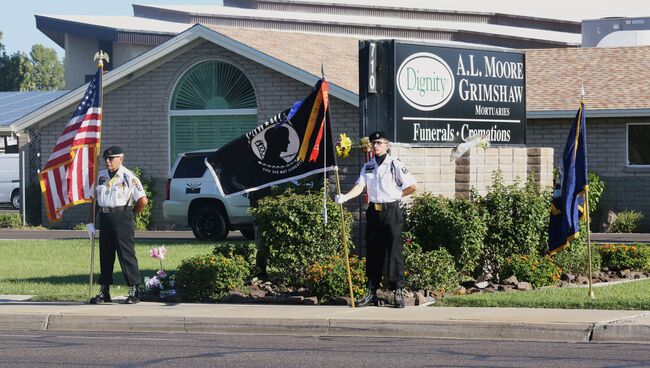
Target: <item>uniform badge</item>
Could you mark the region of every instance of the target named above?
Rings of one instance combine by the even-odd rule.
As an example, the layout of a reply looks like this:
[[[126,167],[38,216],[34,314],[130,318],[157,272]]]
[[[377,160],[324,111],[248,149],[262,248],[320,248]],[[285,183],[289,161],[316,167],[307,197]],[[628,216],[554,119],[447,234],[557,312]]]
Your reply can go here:
[[[409,172],[407,168],[405,166],[401,168],[401,171],[405,174],[407,174]]]
[[[132,180],[132,184],[138,191],[142,191],[142,188],[138,180],[134,178]]]
[[[369,173],[374,171],[375,169],[375,165],[373,164],[368,164],[370,165],[366,165],[366,170],[365,168],[366,173]]]
[[[98,179],[98,185],[102,185],[106,182],[107,178],[102,176],[101,175]]]

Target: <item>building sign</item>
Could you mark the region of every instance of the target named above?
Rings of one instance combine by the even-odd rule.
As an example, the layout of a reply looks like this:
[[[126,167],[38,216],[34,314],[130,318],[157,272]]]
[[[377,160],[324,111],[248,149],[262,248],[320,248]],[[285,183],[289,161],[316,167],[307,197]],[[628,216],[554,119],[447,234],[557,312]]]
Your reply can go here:
[[[379,96],[367,97],[368,88],[360,85],[361,114],[366,113],[370,116],[362,116],[362,131],[366,133],[374,129],[385,129],[395,142],[432,145],[455,145],[474,135],[484,135],[493,145],[525,144],[526,115],[525,104],[525,76],[524,53],[436,46],[391,41],[376,41],[377,63],[388,63],[377,67],[384,73],[377,73],[377,84],[385,87],[376,91]],[[381,104],[389,104],[393,107],[382,107]],[[364,45],[362,41],[361,49],[363,54]]]

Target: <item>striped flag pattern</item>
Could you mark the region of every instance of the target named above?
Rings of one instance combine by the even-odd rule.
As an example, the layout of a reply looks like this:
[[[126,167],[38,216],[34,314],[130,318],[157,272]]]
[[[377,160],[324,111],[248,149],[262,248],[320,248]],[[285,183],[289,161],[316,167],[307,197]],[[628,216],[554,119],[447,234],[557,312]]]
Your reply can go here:
[[[75,205],[92,201],[92,193],[94,189],[95,159],[100,148],[101,125],[102,71],[100,67],[89,85],[83,98],[72,117],[67,124],[57,142],[50,157],[39,175],[41,189],[45,202],[48,219],[52,222],[60,221],[64,210]]]

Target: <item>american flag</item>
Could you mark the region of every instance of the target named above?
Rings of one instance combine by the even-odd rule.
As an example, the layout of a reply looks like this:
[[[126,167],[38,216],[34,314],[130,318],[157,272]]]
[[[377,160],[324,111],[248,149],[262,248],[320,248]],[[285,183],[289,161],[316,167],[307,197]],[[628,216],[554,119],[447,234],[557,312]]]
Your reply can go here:
[[[64,210],[75,205],[92,201],[92,192],[94,188],[95,164],[95,159],[100,146],[101,126],[102,70],[100,67],[89,85],[83,98],[72,117],[67,124],[57,142],[50,157],[39,175],[41,188],[45,202],[48,219],[52,222],[60,221]]]

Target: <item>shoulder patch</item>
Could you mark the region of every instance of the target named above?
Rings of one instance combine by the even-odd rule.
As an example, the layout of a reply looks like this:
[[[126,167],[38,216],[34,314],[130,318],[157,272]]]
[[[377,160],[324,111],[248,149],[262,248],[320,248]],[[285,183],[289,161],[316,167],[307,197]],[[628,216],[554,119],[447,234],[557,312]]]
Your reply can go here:
[[[103,185],[107,180],[107,178],[103,176],[100,176],[98,179],[98,184],[96,185],[100,186],[98,185]]]
[[[403,166],[401,169],[402,173],[407,174],[409,172],[407,168],[405,167],[407,166]]]
[[[132,178],[131,182],[134,187],[139,191],[142,191],[142,188],[140,184],[139,180],[135,179],[137,178]]]
[[[367,164],[365,167],[365,171],[366,173],[373,172],[375,169],[375,165],[373,164]]]

